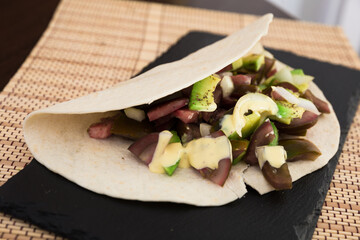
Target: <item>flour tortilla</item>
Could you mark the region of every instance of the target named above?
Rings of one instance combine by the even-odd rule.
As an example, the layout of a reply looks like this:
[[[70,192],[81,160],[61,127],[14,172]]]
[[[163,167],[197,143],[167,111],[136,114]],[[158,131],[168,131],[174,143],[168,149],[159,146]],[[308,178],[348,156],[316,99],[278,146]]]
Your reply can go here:
[[[104,117],[115,115],[113,111],[149,103],[185,88],[210,75],[248,53],[268,30],[268,26],[272,20],[272,15],[268,14],[241,30],[178,61],[162,65],[132,79],[118,84],[109,89],[56,105],[31,113],[24,122],[24,134],[27,145],[35,158],[49,169],[61,175],[79,185],[94,192],[117,198],[146,201],[166,201],[190,204],[200,206],[214,206],[223,205],[243,196],[246,192],[243,175],[247,165],[243,163],[233,167],[223,188],[202,177],[192,169],[177,169],[172,177],[162,174],[153,173],[131,153],[127,149],[132,142],[116,136],[103,140],[91,139],[87,133],[87,128],[93,123]],[[199,66],[195,72],[193,66]]]

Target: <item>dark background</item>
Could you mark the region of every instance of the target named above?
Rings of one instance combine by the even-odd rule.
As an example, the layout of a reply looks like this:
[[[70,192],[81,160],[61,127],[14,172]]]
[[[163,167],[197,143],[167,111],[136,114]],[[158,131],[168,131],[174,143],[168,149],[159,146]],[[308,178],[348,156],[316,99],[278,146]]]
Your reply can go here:
[[[0,3],[0,89],[1,91],[15,73],[20,67],[45,30],[60,0],[1,0]],[[274,6],[267,2],[260,0],[252,0],[250,1],[242,0],[155,0],[150,2],[155,2],[212,9],[225,11],[229,11],[241,13],[247,13],[260,15],[271,12],[277,17],[286,18],[292,18]]]

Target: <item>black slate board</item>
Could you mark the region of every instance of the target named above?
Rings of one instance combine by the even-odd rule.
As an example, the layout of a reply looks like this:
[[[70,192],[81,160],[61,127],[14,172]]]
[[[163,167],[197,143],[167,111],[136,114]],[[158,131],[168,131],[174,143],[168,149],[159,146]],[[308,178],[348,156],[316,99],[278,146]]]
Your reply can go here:
[[[196,207],[182,204],[166,203],[153,203],[116,199],[94,193],[82,188],[45,168],[35,160],[0,188],[0,211],[28,221],[48,230],[72,239],[311,239],[319,215],[340,153],[339,149],[337,155],[331,160],[327,166],[295,182],[292,190],[283,192],[274,192],[261,196],[250,188],[248,194],[243,198],[221,207]],[[360,72],[343,67],[300,57],[287,52],[270,50],[276,58],[292,66],[303,68],[306,73],[316,77],[316,82],[321,88],[332,103],[340,121],[342,131],[340,149],[343,144],[350,124],[358,105],[360,85]],[[162,63],[176,60],[196,50],[223,37],[221,36],[199,32],[192,32],[187,35],[158,59],[149,65],[145,70]]]

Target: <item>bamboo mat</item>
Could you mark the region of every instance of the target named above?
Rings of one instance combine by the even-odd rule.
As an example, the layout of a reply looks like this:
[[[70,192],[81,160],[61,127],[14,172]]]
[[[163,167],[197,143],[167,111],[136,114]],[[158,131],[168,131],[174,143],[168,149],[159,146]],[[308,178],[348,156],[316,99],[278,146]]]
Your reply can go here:
[[[63,0],[47,30],[19,70],[0,95],[0,146],[1,150],[0,167],[0,186],[31,161],[32,157],[24,142],[21,125],[25,116],[32,111],[109,87],[120,81],[126,80],[162,53],[179,38],[191,30],[201,30],[221,34],[229,34],[254,20],[255,16],[147,3],[104,0]],[[360,107],[352,124],[341,155],[314,234],[313,239],[360,239],[360,160]],[[275,19],[270,28],[270,32],[262,41],[265,46],[294,52],[300,55],[360,69],[360,61],[340,28],[289,20]],[[0,213],[0,238],[9,239],[54,239],[60,237],[17,219]]]

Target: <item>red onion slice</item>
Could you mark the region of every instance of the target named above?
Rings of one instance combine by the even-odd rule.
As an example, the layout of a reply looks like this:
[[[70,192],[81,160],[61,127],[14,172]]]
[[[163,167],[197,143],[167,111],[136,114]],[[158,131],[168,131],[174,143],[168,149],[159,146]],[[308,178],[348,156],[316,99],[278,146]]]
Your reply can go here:
[[[320,115],[320,113],[314,104],[314,103],[309,100],[302,98],[297,99],[299,100],[298,106],[301,107],[305,108],[304,109],[314,113],[317,115]]]
[[[287,90],[285,88],[281,87],[271,86],[272,90],[281,97],[290,103],[294,104],[316,114],[316,115],[320,115],[320,113],[314,104],[309,100],[302,98],[298,98],[292,94]]]

